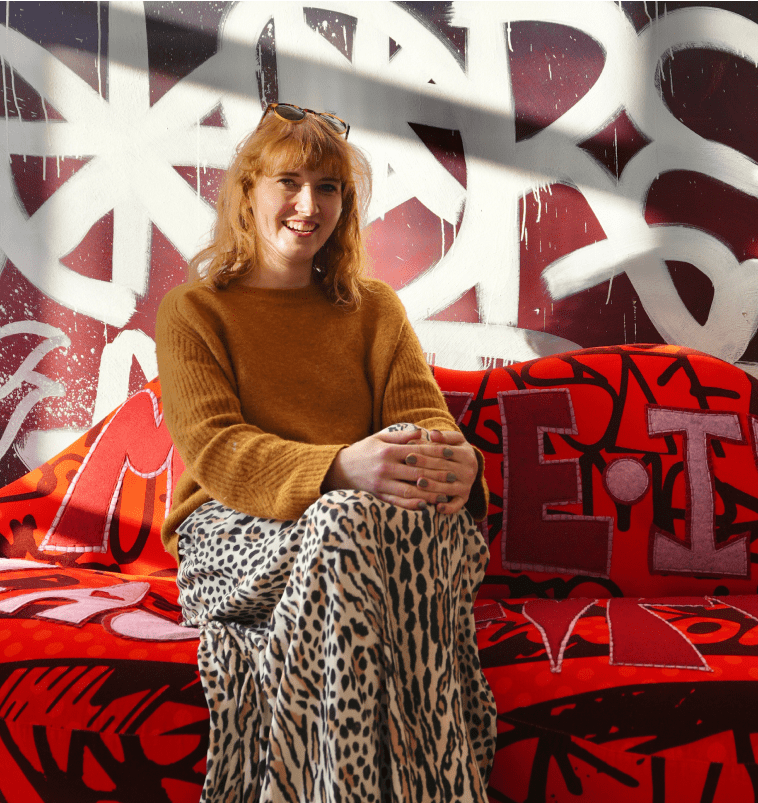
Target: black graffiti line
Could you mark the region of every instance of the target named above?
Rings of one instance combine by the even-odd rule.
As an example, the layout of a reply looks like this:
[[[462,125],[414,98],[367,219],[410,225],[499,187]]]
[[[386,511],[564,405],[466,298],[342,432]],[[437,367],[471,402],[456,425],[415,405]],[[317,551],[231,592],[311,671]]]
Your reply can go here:
[[[579,779],[571,766],[569,757],[573,756],[587,764],[597,771],[629,788],[639,787],[639,781],[592,754],[585,749],[574,743],[570,735],[553,732],[546,733],[540,729],[527,726],[524,730],[532,732],[515,739],[513,743],[537,736],[538,742],[530,778],[527,801],[544,801],[546,797],[549,767],[551,758],[555,760],[570,794],[581,795],[583,790]],[[500,718],[516,726],[525,724],[501,714]],[[501,741],[498,737],[498,752],[501,748]]]
[[[687,355],[683,355],[658,378],[658,383],[661,387],[668,383],[678,370],[682,370],[690,382],[690,393],[700,404],[701,409],[709,409],[708,399],[712,397],[737,400],[741,397],[737,391],[709,386],[703,386]]]
[[[60,680],[67,674],[73,674],[73,679],[68,683],[52,701],[44,713],[49,714],[63,698],[72,687],[83,677],[87,674],[87,667],[71,667],[62,674],[60,678],[56,679],[56,683]],[[51,683],[50,690],[53,686]]]
[[[94,678],[83,687],[82,691],[75,696],[72,701],[74,705],[78,704],[90,691],[94,689],[93,694],[97,692],[96,686],[101,686],[107,680],[108,668],[103,666],[104,667],[89,667],[89,672],[94,673]]]
[[[16,681],[11,687],[6,695],[0,703],[0,711],[4,707],[9,698],[13,693],[18,686],[24,679],[28,673],[32,671],[31,669],[23,670],[23,669],[19,671],[19,675]],[[16,702],[12,702],[10,709],[5,713],[9,714],[12,710]]]
[[[700,803],[713,803],[717,789],[719,780],[723,765],[713,761],[709,767],[704,785]]]
[[[120,733],[124,731],[132,733],[138,730],[140,725],[163,703],[162,698],[169,687],[165,685],[154,691],[147,690],[145,694],[135,703],[131,711],[130,710],[116,727],[115,730]]]

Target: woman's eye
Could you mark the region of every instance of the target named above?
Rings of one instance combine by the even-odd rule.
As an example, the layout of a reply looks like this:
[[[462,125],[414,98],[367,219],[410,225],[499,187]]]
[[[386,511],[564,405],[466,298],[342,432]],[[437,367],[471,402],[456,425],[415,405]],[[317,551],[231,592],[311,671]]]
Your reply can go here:
[[[339,188],[335,185],[331,184],[320,184],[320,190],[325,193],[332,194],[339,192]]]

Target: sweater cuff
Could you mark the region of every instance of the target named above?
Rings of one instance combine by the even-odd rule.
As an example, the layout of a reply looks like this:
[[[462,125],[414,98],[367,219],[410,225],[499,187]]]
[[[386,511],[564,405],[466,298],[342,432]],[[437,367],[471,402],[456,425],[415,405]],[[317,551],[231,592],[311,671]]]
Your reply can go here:
[[[312,447],[309,467],[298,473],[296,481],[287,484],[289,499],[285,504],[289,509],[288,519],[298,519],[308,507],[317,501],[324,492],[322,488],[324,480],[337,454],[343,449],[346,445],[323,445]]]
[[[477,477],[472,485],[468,500],[465,505],[466,508],[476,522],[481,522],[486,518],[489,504],[489,491],[484,476],[484,457],[481,451],[477,447],[472,447],[475,453],[478,465]]]

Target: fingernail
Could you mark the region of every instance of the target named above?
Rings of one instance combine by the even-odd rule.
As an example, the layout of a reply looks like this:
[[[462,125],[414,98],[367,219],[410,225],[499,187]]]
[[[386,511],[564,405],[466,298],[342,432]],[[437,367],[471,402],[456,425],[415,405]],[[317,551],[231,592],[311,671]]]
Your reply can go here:
[[[410,454],[406,457],[405,461],[407,465],[416,465],[417,461],[417,458],[415,454]]]
[[[441,494],[437,496],[436,501],[438,503],[445,503],[448,501],[448,497],[445,495]]]
[[[427,505],[425,501],[423,500],[419,500],[418,504],[418,508],[421,509],[426,509]]]
[[[428,486],[428,481],[427,479],[423,477],[419,479],[417,483],[418,487],[423,488],[429,487]]]
[[[450,471],[447,475],[447,479],[446,477],[448,483],[452,483],[456,481],[457,479],[456,475],[451,472]]]
[[[445,447],[443,450],[443,454],[445,458],[452,458],[454,453],[453,454],[453,450],[449,447]]]

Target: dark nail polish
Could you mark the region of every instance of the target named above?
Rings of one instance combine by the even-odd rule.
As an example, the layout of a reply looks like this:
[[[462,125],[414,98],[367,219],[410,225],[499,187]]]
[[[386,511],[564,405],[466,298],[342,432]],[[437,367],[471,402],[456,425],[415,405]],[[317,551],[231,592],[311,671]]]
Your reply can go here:
[[[426,509],[427,507],[427,505],[425,501],[423,500],[419,500],[418,505],[418,509]]]
[[[406,457],[405,461],[407,465],[412,465],[410,466],[416,465],[417,462],[417,458],[415,454],[410,454]]]
[[[429,487],[428,486],[428,481],[427,479],[422,477],[418,481],[418,487],[423,488]]]
[[[447,475],[447,479],[446,477],[448,483],[452,483],[456,481],[457,479],[456,475],[451,472],[450,471]]]
[[[445,458],[452,458],[454,453],[452,449],[449,447],[445,447],[443,451],[443,454]]]
[[[437,496],[436,501],[438,503],[445,503],[448,501],[448,497],[445,495],[441,494]]]

